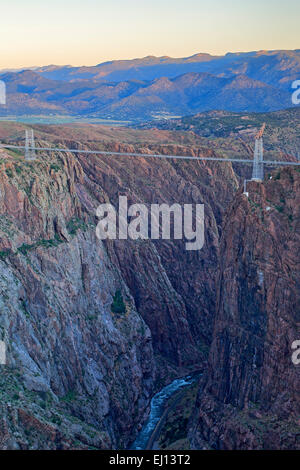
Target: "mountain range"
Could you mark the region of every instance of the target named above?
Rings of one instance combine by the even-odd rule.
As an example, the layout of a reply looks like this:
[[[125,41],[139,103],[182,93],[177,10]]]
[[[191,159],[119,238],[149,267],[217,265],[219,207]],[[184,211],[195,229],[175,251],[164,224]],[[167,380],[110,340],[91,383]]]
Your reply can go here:
[[[37,73],[48,79],[66,81],[88,79],[103,79],[115,82],[134,80],[153,80],[160,77],[174,78],[179,75],[191,72],[199,73],[204,72],[219,76],[228,77],[239,74],[244,74],[253,79],[262,81],[274,86],[289,89],[291,80],[299,79],[300,61],[300,49],[292,51],[259,51],[243,53],[228,53],[223,56],[214,56],[204,53],[200,53],[184,58],[177,58],[148,56],[144,58],[129,60],[118,60],[102,63],[95,66],[87,67],[57,66],[53,65],[33,68]]]
[[[54,66],[38,67],[31,70],[7,71],[0,75],[0,79],[6,83],[8,95],[7,106],[0,109],[0,115],[25,115],[49,114],[83,116],[90,116],[108,119],[129,120],[147,120],[159,117],[179,116],[220,109],[237,112],[267,112],[291,107],[291,83],[300,77],[300,50],[293,51],[265,51],[245,53],[230,53],[219,57],[206,54],[197,54],[191,57],[179,59],[167,57],[155,57],[151,56],[141,59],[107,62],[91,67]]]

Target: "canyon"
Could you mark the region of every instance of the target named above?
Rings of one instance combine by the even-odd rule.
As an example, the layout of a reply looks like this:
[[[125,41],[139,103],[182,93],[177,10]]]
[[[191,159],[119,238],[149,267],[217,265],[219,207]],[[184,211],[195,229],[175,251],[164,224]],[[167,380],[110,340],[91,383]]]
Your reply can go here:
[[[8,362],[1,369],[0,445],[2,449],[121,449],[130,447],[147,418],[151,397],[173,380],[193,372],[200,372],[198,395],[190,410],[186,441],[191,448],[235,449],[240,448],[299,448],[299,370],[291,361],[290,345],[297,337],[300,307],[299,282],[299,219],[300,175],[297,169],[270,170],[270,177],[263,184],[251,183],[248,199],[241,193],[242,170],[220,162],[162,160],[51,152],[41,152],[35,161],[26,162],[20,152],[0,150],[0,339],[6,342]],[[96,236],[96,208],[102,203],[116,204],[120,195],[127,195],[129,203],[205,204],[205,244],[201,251],[187,253],[182,240],[131,240],[99,241]],[[112,151],[209,156],[231,151],[224,141],[212,141],[194,132],[154,129],[114,129],[97,126],[37,126],[33,127],[39,145]],[[24,132],[25,125],[4,122],[0,127],[0,140],[13,141]],[[112,302],[117,291],[121,292],[125,308],[123,313],[113,313]]]

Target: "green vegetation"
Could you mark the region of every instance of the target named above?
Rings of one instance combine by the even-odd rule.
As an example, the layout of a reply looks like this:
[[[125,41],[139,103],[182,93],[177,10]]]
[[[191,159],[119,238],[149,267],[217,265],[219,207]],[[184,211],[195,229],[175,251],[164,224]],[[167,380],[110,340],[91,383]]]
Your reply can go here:
[[[11,169],[9,168],[5,170],[8,177],[11,178],[13,177],[13,173]]]
[[[118,314],[125,313],[126,311],[126,307],[124,303],[122,295],[120,290],[117,290],[113,299],[113,303],[111,305],[111,309],[113,313]]]
[[[23,373],[6,365],[6,367],[1,368],[0,381],[0,398],[4,408],[9,404],[11,414],[15,415],[18,409],[22,409],[29,416],[33,417],[33,421],[28,421],[28,425],[23,425],[22,421],[8,421],[9,430],[20,438],[23,442],[27,442],[28,448],[33,448],[33,444],[37,442],[42,446],[49,437],[47,430],[49,424],[58,426],[63,439],[67,439],[72,443],[72,447],[82,447],[82,441],[77,439],[83,438],[85,443],[88,435],[92,439],[101,439],[102,442],[109,442],[109,438],[107,434],[95,428],[76,416],[72,408],[80,398],[74,390],[69,391],[59,402],[54,401],[50,392],[39,392],[28,390],[24,385]],[[72,424],[76,424],[80,430],[79,435],[71,431]],[[81,406],[85,403],[81,402]]]
[[[62,422],[62,419],[57,415],[55,415],[51,417],[51,422],[54,424],[58,424],[56,425],[61,426]]]
[[[0,258],[1,260],[5,260],[11,253],[11,250],[7,249],[0,251]]]
[[[18,249],[19,252],[25,255],[29,252],[28,251],[32,250],[34,247],[34,245],[22,244]]]
[[[56,234],[54,239],[50,239],[48,240],[44,239],[40,240],[35,243],[30,245],[28,244],[22,244],[19,248],[18,246],[18,251],[24,255],[26,255],[31,251],[39,247],[49,248],[58,246],[61,242],[62,244],[64,242],[59,238],[57,234]]]
[[[220,111],[216,112],[205,112],[190,116],[186,116],[180,119],[174,119],[167,121],[162,121],[158,122],[157,127],[175,130],[192,130],[203,137],[226,138],[230,136],[232,132],[237,132],[246,131],[250,129],[260,128],[263,123],[267,123],[267,135],[270,129],[274,129],[282,137],[280,130],[285,128],[285,132],[290,132],[297,131],[300,121],[300,113],[298,109],[289,109],[269,113],[237,112]],[[293,129],[289,124],[293,121]]]
[[[164,423],[161,429],[159,443],[161,449],[189,449],[189,443],[187,438],[188,430],[188,423],[194,408],[198,391],[199,383],[195,383],[183,390],[178,392],[168,403],[169,410]]]
[[[84,231],[87,230],[88,226],[85,222],[77,217],[72,217],[67,224],[67,229],[69,233],[69,234],[75,236],[79,229]]]
[[[29,318],[30,316],[30,314],[28,310],[27,311],[26,302],[23,300],[21,300],[21,307],[26,317]]]
[[[58,164],[54,163],[53,162],[50,166],[50,169],[55,171],[56,172],[60,171],[61,169],[61,168]]]
[[[20,157],[24,158],[24,152],[23,150],[13,149],[15,150],[9,149],[7,149],[6,152],[15,159],[21,160],[20,159]]]
[[[76,399],[77,397],[76,392],[74,390],[70,390],[61,400],[65,402],[69,403]]]
[[[294,421],[288,421],[284,419],[278,420],[278,417],[276,415],[267,413],[261,415],[261,417],[254,416],[248,411],[243,410],[238,413],[235,417],[235,422],[233,425],[234,427],[243,426],[245,430],[250,430],[250,432],[254,433],[256,438],[259,442],[262,448],[266,438],[274,428],[274,422],[276,422],[276,427],[280,434],[282,441],[290,435],[298,435],[300,431],[300,427],[298,423]],[[253,404],[252,407],[259,410],[259,406],[257,404]]]

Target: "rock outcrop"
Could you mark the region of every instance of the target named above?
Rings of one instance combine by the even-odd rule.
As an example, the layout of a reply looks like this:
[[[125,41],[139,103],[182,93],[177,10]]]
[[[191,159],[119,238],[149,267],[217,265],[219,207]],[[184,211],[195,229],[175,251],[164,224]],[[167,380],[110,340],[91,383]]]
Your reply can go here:
[[[273,177],[262,184],[251,182],[248,187],[249,198],[239,192],[227,213],[224,222],[220,252],[220,270],[217,295],[217,309],[208,369],[203,380],[190,429],[190,440],[194,448],[235,449],[300,449],[300,443],[300,374],[300,368],[292,363],[292,343],[299,338],[300,312],[300,215],[299,211],[300,197],[300,172],[292,169],[274,171]]]

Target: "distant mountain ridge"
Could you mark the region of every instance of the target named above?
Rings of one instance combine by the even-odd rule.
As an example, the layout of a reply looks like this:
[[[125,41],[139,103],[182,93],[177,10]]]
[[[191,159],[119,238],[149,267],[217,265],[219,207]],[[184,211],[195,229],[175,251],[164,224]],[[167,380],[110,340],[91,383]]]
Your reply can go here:
[[[57,66],[53,65],[33,69],[46,78],[66,81],[88,79],[115,81],[127,81],[132,79],[145,80],[153,80],[162,76],[173,78],[179,75],[191,72],[199,73],[204,72],[227,77],[237,74],[244,74],[254,79],[262,81],[273,86],[287,89],[291,80],[299,79],[300,73],[300,48],[293,51],[286,50],[272,51],[261,51],[234,53],[228,53],[223,56],[214,56],[204,53],[200,53],[184,58],[174,58],[166,56],[160,57],[150,56],[129,60],[117,60],[101,63],[95,66],[74,67],[70,66]]]
[[[291,85],[293,81],[300,78],[300,50],[293,51],[265,51],[245,53],[230,53],[221,57],[199,54],[183,59],[150,56],[140,59],[107,62],[93,67],[50,66],[16,72],[8,72],[0,75],[0,79],[6,83],[8,95],[7,106],[0,108],[0,115],[54,114],[98,117],[108,119],[142,121],[160,117],[179,116],[214,110],[222,110],[238,112],[267,112],[291,107]]]

